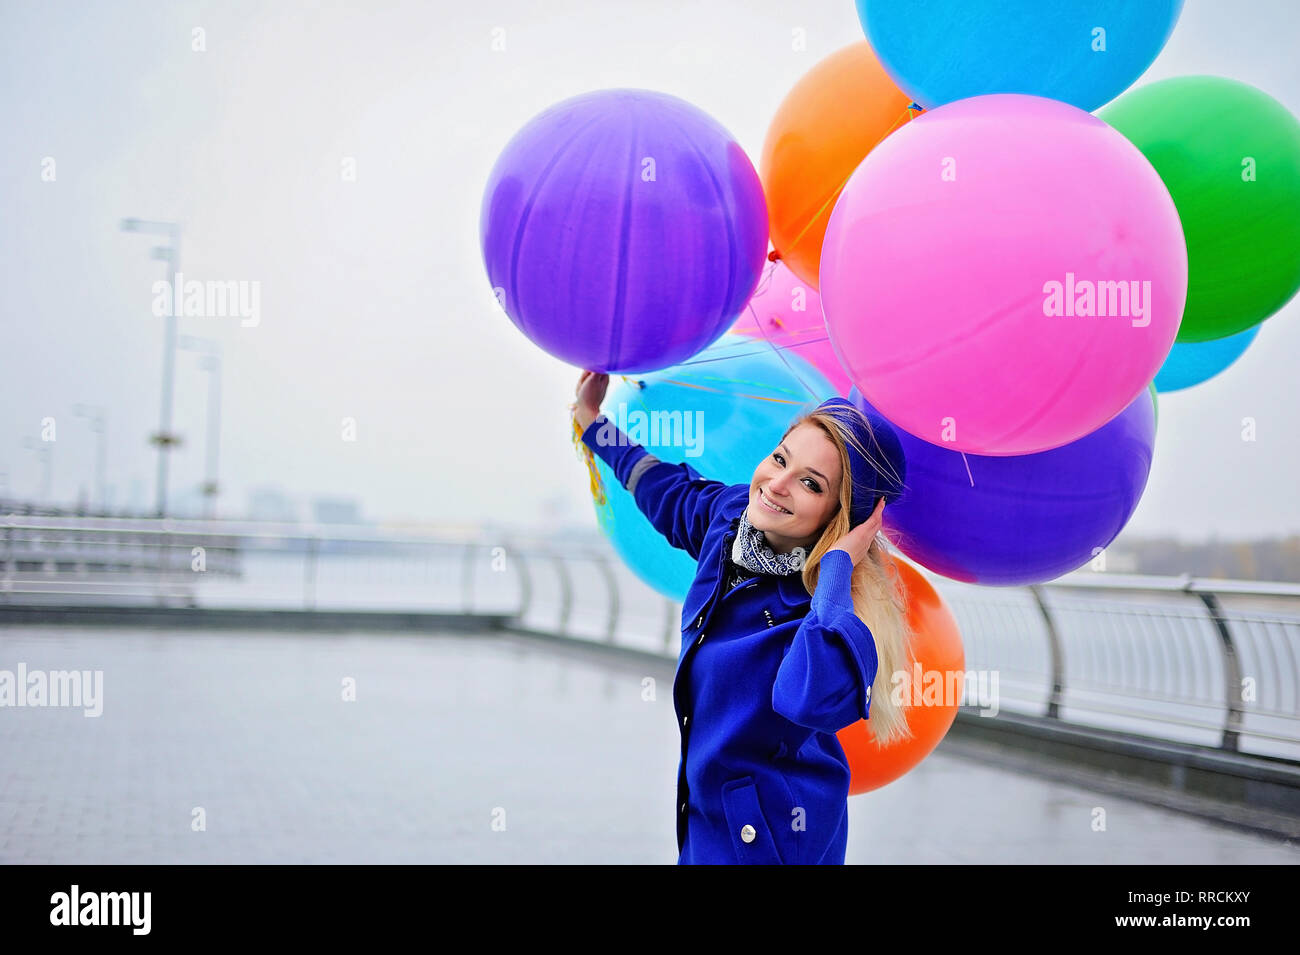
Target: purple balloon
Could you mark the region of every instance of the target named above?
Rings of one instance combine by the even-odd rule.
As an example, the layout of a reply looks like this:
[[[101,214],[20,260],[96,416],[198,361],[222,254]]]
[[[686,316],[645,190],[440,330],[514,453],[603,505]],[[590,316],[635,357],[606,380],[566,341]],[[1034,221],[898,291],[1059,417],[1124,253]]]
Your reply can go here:
[[[934,572],[954,580],[987,585],[1018,586],[1046,582],[1081,567],[1114,540],[1132,516],[1148,480],[1155,438],[1155,406],[1151,387],[1146,387],[1125,409],[1100,428],[1068,444],[1042,452],[1012,456],[986,456],[933,445],[895,426],[907,459],[907,488],[896,502],[886,506],[883,520],[888,537],[905,555]],[[876,411],[854,387],[847,397],[861,408]]]
[[[754,291],[766,259],[769,223],[761,182],[749,158],[724,127],[692,104],[671,95],[648,90],[618,89],[587,93],[556,104],[532,119],[507,144],[491,172],[481,206],[481,242],[488,278],[508,316],[526,336],[545,351],[578,367],[609,373],[653,371],[682,362],[708,346],[728,330]]]

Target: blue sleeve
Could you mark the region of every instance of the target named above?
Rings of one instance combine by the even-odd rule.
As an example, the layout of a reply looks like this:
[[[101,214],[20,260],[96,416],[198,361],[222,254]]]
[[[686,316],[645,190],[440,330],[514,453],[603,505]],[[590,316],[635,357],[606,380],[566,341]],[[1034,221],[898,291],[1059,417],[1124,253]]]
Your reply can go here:
[[[871,686],[877,674],[878,660],[874,638],[868,626],[854,613],[850,588],[853,563],[847,552],[829,550],[821,559],[818,582],[805,617],[781,663],[773,687],[772,708],[792,722],[831,734],[869,715]]]
[[[673,546],[688,552],[692,558],[698,560],[705,536],[712,519],[714,506],[728,485],[722,482],[704,479],[692,466],[661,461],[631,439],[602,413],[591,422],[582,435],[582,441],[609,466],[621,484],[631,492],[638,507],[651,523]]]

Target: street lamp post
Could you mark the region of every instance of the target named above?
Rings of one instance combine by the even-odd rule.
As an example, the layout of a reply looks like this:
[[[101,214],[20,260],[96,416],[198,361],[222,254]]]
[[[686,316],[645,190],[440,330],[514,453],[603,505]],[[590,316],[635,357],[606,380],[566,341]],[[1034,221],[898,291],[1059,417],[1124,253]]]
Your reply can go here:
[[[166,517],[168,465],[168,451],[181,442],[179,436],[172,433],[172,418],[177,317],[174,309],[169,306],[164,337],[162,394],[159,431],[150,437],[159,450],[157,486],[157,518]],[[166,235],[170,240],[170,245],[153,247],[152,257],[168,262],[169,301],[175,301],[179,296],[175,285],[179,259],[181,230],[179,224],[130,218],[121,220],[120,229],[125,232]]]
[[[36,441],[30,438],[24,438],[24,448],[36,451],[40,458],[42,465],[42,478],[40,494],[40,500],[48,506],[52,506],[52,460],[49,442],[41,441]]]
[[[221,347],[219,341],[193,336],[180,336],[179,343],[180,348],[201,352],[200,366],[209,373],[209,386],[207,416],[207,430],[205,456],[205,480],[201,488],[205,498],[205,518],[215,519],[216,498],[219,492],[218,467],[220,436],[221,368]]]
[[[106,466],[106,410],[101,406],[78,403],[74,408],[74,414],[79,417],[89,418],[91,431],[97,435],[96,461],[96,483],[101,512],[107,513],[107,502],[105,478]]]

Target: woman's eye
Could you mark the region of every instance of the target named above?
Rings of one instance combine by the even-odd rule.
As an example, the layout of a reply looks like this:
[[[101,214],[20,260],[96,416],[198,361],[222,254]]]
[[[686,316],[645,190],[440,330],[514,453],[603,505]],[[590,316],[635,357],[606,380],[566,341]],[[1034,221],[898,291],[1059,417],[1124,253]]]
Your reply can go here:
[[[811,478],[805,478],[804,481],[807,482],[806,486],[816,493],[820,493],[821,488],[817,482]],[[783,467],[785,463],[783,457],[780,453],[774,453],[772,457]]]

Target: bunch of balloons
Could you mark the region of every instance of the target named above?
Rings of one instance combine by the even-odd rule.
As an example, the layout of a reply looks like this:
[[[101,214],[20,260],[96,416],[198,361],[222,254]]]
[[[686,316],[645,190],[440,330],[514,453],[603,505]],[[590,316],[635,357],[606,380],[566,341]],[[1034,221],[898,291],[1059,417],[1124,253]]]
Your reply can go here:
[[[1231,365],[1300,287],[1300,123],[1273,98],[1243,83],[1212,76],[1182,76],[1126,91],[1162,51],[1182,11],[1182,0],[1044,0],[1012,6],[1001,0],[855,0],[864,38],[829,55],[798,81],[774,112],[756,169],[726,128],[687,101],[651,90],[609,89],[576,96],[544,110],[515,133],[492,168],[481,203],[481,250],[495,299],[515,326],[537,346],[577,367],[617,374],[603,409],[624,427],[635,413],[695,425],[699,448],[684,434],[641,441],[658,456],[725,483],[745,483],[795,414],[836,393],[893,424],[908,457],[908,487],[885,512],[885,534],[915,563],[952,579],[995,586],[1042,583],[1096,560],[1131,518],[1150,475],[1160,393],[1199,385]],[[627,564],[651,586],[679,600],[693,579],[695,564],[656,533],[601,460],[600,522]],[[863,725],[840,734],[854,771],[854,793],[885,784],[922,760],[951,725],[955,705],[916,718],[921,734],[886,754]],[[939,669],[962,666],[959,634],[947,608],[914,568],[904,564],[918,654]]]
[[[909,557],[936,573],[967,582],[1009,586],[1045,582],[1099,559],[1135,512],[1150,472],[1160,392],[1192,387],[1229,367],[1300,286],[1300,122],[1272,98],[1240,82],[1209,76],[1175,78],[1124,92],[1161,52],[1181,13],[1181,0],[1044,1],[1015,7],[993,0],[856,0],[866,41],[853,44],[822,60],[796,84],[771,120],[759,168],[769,207],[774,270],[733,329],[805,355],[850,399],[894,424],[910,462],[908,488],[885,513],[885,533]],[[824,313],[821,327],[790,303],[815,297]]]

